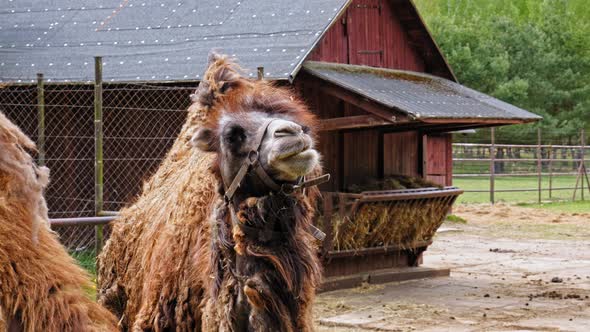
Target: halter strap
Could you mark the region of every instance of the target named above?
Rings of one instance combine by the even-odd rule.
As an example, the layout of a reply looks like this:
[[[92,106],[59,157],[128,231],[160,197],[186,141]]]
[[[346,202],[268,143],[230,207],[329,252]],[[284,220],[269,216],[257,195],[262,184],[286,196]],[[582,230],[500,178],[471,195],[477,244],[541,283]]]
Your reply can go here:
[[[266,119],[262,126],[263,129],[258,132],[254,142],[254,148],[249,152],[247,157],[229,186],[223,181],[226,188],[224,196],[225,203],[230,206],[230,212],[233,224],[239,226],[247,235],[258,235],[258,237],[268,240],[273,237],[277,237],[284,234],[270,230],[260,229],[244,225],[236,220],[235,210],[231,202],[237,190],[240,186],[244,178],[250,170],[253,170],[260,180],[273,192],[280,192],[286,195],[290,195],[299,189],[303,189],[321,184],[330,180],[330,174],[325,174],[317,178],[308,180],[300,179],[298,184],[289,184],[287,183],[280,185],[270,177],[259,161],[259,150],[270,125],[275,119]],[[316,227],[310,224],[310,233],[317,239],[321,241],[325,238],[326,234]]]
[[[263,139],[267,131],[269,126],[275,119],[267,119],[263,124],[263,130],[259,131],[255,139],[254,148],[250,151],[246,160],[242,165],[230,185],[226,189],[224,197],[225,201],[229,203],[246,175],[251,167],[255,167],[257,175],[264,174],[261,178],[262,181],[274,191],[273,187],[279,187],[270,177],[259,164],[259,150]],[[267,182],[268,180],[271,185],[270,186]]]
[[[308,180],[304,180],[304,179],[297,184],[293,185],[288,183],[281,185],[280,189],[283,193],[288,195],[293,193],[297,190],[303,189],[321,184],[330,181],[330,174],[324,174],[324,175]]]

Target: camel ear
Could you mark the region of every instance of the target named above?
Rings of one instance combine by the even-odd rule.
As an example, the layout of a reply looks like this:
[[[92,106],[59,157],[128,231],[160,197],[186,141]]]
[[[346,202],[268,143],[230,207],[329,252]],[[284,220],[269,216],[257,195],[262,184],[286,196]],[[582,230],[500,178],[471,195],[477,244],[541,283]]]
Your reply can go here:
[[[225,56],[217,51],[219,50],[217,49],[213,49],[209,52],[208,57],[208,67],[219,60],[225,59],[224,58]]]
[[[209,53],[208,60],[208,67],[204,76],[212,88],[218,92],[222,93],[226,90],[240,78],[239,70],[240,71],[239,66],[230,58],[226,55],[217,52],[217,50],[213,50]]]
[[[216,150],[215,137],[213,130],[206,128],[199,128],[190,140],[190,144],[194,147],[196,147],[203,151],[208,152],[212,152]]]
[[[198,102],[205,106],[211,107],[217,98],[225,94],[239,84],[240,74],[239,75],[240,70],[239,66],[225,55],[213,51],[209,53],[208,60],[208,66],[202,80],[194,94],[190,95],[193,102]]]

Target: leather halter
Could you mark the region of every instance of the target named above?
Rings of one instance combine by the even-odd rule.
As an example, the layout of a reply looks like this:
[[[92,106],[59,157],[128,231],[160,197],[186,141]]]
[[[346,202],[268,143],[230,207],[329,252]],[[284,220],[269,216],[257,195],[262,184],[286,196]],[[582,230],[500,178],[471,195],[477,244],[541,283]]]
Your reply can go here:
[[[267,119],[258,133],[255,139],[255,143],[253,148],[248,154],[246,159],[229,185],[224,179],[225,192],[224,197],[225,204],[230,206],[232,222],[240,227],[246,234],[260,233],[258,229],[242,224],[236,220],[235,212],[232,200],[237,190],[241,185],[246,175],[252,172],[260,179],[269,190],[269,192],[280,193],[287,195],[291,195],[297,191],[329,181],[331,174],[325,174],[319,177],[308,180],[304,178],[300,178],[296,184],[287,183],[279,184],[273,179],[268,174],[261,164],[259,158],[259,151],[263,140],[268,130],[269,125],[276,119]],[[310,224],[310,231],[315,238],[322,242],[326,235],[321,230]],[[268,237],[268,233],[266,236],[262,235],[259,236]]]

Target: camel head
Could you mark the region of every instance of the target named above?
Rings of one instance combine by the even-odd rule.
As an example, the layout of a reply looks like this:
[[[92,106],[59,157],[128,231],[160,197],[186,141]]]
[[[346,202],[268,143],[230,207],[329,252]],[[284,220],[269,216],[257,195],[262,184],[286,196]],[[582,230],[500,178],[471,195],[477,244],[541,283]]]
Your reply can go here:
[[[209,112],[211,119],[194,133],[190,143],[202,150],[217,153],[216,172],[227,189],[238,174],[242,165],[254,160],[276,184],[295,183],[311,172],[319,168],[319,153],[315,150],[312,129],[314,125],[314,117],[290,89],[275,86],[267,81],[252,81],[236,76],[235,65],[229,61],[222,67],[218,62],[210,65],[209,70],[222,71],[221,74],[205,74],[215,81],[205,83],[206,87],[216,86],[224,88],[206,94],[206,101],[210,106]],[[269,192],[268,181],[258,172],[248,172],[239,188],[248,188],[247,196],[260,196]],[[236,195],[241,196],[239,190]]]
[[[192,140],[192,144],[206,151],[213,151],[217,153],[218,159],[218,172],[226,188],[230,186],[242,166],[252,161],[258,162],[266,174],[276,183],[294,183],[314,170],[319,164],[319,154],[314,148],[314,140],[310,132],[310,127],[287,114],[276,114],[268,113],[263,110],[255,109],[249,112],[224,113],[215,127],[211,128],[205,127],[198,129]],[[248,196],[256,196],[265,194],[270,188],[255,171],[247,174],[241,187],[248,187]]]

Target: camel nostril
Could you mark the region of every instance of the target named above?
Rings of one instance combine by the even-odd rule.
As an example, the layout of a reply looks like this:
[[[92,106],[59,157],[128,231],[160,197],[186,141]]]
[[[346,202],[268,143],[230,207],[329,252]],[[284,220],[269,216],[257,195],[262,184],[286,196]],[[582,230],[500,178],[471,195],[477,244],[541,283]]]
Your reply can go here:
[[[278,128],[275,130],[274,135],[275,138],[282,137],[292,136],[296,136],[302,133],[302,129],[301,126],[294,124],[289,124],[289,125]]]

